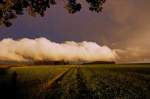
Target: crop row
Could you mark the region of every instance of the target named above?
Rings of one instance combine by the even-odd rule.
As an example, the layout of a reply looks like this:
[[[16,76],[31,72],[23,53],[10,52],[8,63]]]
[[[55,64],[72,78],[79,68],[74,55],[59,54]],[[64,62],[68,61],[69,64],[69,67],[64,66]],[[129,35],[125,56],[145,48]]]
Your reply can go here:
[[[148,88],[149,83],[145,83],[145,81],[135,77],[127,73],[123,73],[114,71],[109,71],[111,70],[104,68],[106,69],[100,68],[84,68],[83,70],[82,68],[83,75],[84,73],[84,78],[86,79],[87,83],[86,83],[89,88],[99,97],[102,97],[99,99],[110,99],[108,98],[114,99],[118,98],[129,99],[147,99],[148,96],[149,98],[149,86]]]

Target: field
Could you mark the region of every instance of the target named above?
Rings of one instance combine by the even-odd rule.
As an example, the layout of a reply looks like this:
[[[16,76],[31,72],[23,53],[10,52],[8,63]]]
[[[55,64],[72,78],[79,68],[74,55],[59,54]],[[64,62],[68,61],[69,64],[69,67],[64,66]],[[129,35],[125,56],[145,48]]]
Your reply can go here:
[[[101,65],[70,65],[62,66],[64,65],[56,66],[33,66],[27,67],[29,66],[20,67],[0,68],[0,99],[150,99],[150,65],[126,65],[105,64]]]

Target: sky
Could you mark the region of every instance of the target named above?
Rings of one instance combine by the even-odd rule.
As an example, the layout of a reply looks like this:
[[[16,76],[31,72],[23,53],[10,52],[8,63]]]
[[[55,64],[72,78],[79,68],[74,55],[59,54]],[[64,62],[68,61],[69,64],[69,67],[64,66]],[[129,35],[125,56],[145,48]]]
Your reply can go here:
[[[87,7],[89,5],[84,4],[84,5],[81,11],[74,14],[70,14],[64,9],[62,4],[60,3],[54,6],[47,10],[44,17],[36,16],[38,17],[31,17],[26,14],[17,18],[13,20],[13,24],[11,27],[7,28],[3,26],[0,27],[0,39],[12,38],[15,39],[28,38],[35,39],[40,37],[44,37],[52,41],[60,43],[67,41],[76,41],[74,42],[88,41],[95,42],[103,47],[103,45],[107,46],[113,50],[115,50],[118,56],[119,61],[129,62],[130,61],[144,61],[149,62],[150,54],[150,45],[149,41],[150,35],[150,14],[149,12],[150,8],[149,3],[150,5],[150,0],[106,0],[103,11],[100,13],[90,12]]]

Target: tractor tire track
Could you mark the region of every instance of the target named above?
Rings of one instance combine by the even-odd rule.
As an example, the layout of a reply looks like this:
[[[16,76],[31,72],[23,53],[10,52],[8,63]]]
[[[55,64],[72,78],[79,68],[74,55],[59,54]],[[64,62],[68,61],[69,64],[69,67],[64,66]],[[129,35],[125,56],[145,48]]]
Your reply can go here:
[[[63,76],[59,79],[55,81],[53,85],[47,89],[45,90],[44,95],[41,96],[43,96],[42,99],[99,99],[95,97],[93,97],[93,93],[91,91],[86,85],[86,80],[84,78],[82,73],[80,69],[82,68],[78,66],[79,67],[74,67],[70,70]]]
[[[72,67],[63,72],[58,75],[52,79],[48,81],[45,85],[44,87],[43,85],[42,91],[45,90],[49,89],[50,88],[54,85],[54,83],[58,81],[64,76],[66,75],[64,74],[67,74],[72,68]]]
[[[47,97],[46,96],[45,92],[46,93],[50,90],[54,90],[55,92],[55,88],[56,89],[59,87],[59,83],[63,78],[65,76],[72,71],[73,67],[70,67],[70,68],[63,72],[58,75],[51,80],[49,80],[46,84],[42,84],[45,86],[42,86],[41,90],[40,90],[38,95],[37,93],[37,98],[35,99],[48,99],[43,97]],[[51,98],[50,97],[50,99],[51,99]],[[54,99],[54,98],[53,97],[53,99]]]
[[[87,84],[87,80],[84,78],[82,70],[82,67],[79,66],[77,69],[77,78],[78,84],[79,94],[77,99],[98,99],[98,97],[96,97],[92,91],[88,88]]]
[[[88,67],[84,67],[81,71],[82,71],[83,77],[85,78],[87,82],[86,83],[88,87],[91,91],[92,95],[94,98],[95,99],[110,99],[105,97],[109,96],[105,94],[107,93],[103,90],[109,86],[97,77],[99,76],[92,70],[90,70],[92,69]]]

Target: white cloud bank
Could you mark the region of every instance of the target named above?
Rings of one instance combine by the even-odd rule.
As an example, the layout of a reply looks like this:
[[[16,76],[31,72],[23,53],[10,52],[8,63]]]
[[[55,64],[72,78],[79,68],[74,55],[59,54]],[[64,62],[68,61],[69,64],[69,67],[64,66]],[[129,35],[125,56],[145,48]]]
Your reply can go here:
[[[51,41],[47,39],[42,37],[42,38],[31,39],[25,38],[19,40],[15,40],[8,38],[9,39],[4,39],[0,41],[0,60],[3,61],[37,61],[48,60],[53,61],[53,60],[57,61],[61,60],[68,61],[114,61],[116,56],[116,54],[113,50],[106,46],[101,46],[94,42],[89,42],[85,41],[81,42],[68,41],[63,43],[56,43]]]

